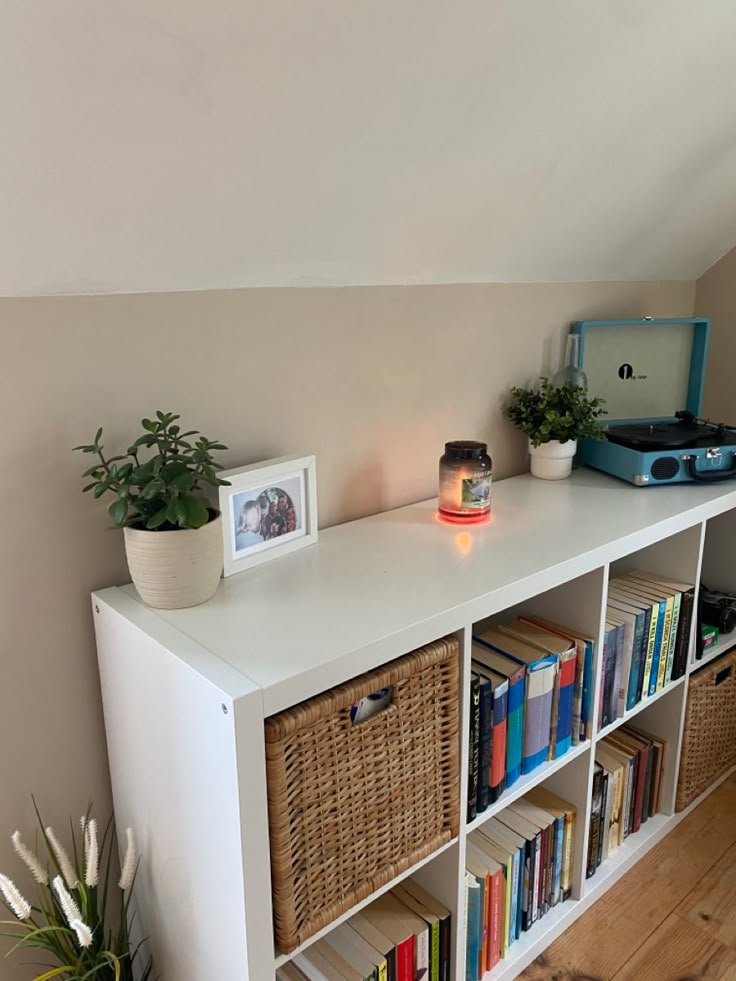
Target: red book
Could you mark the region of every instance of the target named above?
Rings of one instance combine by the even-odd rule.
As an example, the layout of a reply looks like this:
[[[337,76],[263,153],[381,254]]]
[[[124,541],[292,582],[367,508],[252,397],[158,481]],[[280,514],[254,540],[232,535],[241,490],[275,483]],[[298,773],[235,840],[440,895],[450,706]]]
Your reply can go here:
[[[488,955],[485,968],[488,972],[500,961],[501,953],[502,905],[505,899],[505,885],[503,873],[503,869],[499,868],[495,873],[490,876],[491,893],[490,898],[490,913]]]
[[[414,966],[414,935],[411,927],[406,925],[403,918],[406,914],[406,908],[392,893],[386,893],[375,900],[362,911],[365,918],[394,943],[396,948],[397,981],[415,981]]]

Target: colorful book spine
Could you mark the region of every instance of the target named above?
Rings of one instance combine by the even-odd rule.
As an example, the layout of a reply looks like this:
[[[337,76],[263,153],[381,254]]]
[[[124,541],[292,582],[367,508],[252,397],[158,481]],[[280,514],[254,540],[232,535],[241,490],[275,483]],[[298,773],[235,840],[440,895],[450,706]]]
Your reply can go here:
[[[666,602],[664,600],[656,604],[658,609],[656,630],[652,662],[648,686],[648,694],[650,697],[655,694],[658,689],[659,667],[666,612]]]
[[[610,711],[613,719],[620,718],[623,714],[624,701],[623,682],[624,651],[625,647],[626,629],[624,624],[617,624],[615,638],[615,660],[612,691],[610,695],[611,701]]]
[[[657,691],[661,690],[664,686],[665,682],[669,645],[673,618],[674,598],[670,596],[664,601],[665,607],[665,612],[663,630],[660,645],[659,658],[657,676]]]
[[[514,676],[509,678],[509,682],[507,706],[507,748],[506,771],[506,784],[507,788],[511,787],[521,775],[524,737],[524,708],[526,681],[525,677],[526,673],[522,667]]]
[[[576,662],[573,698],[572,725],[571,738],[573,747],[578,745],[584,737],[583,732],[582,715],[585,663],[585,655],[586,643],[579,640],[576,644]]]
[[[681,603],[682,595],[680,592],[676,592],[673,597],[673,601],[672,618],[665,673],[664,683],[669,684],[672,679],[672,675],[674,664],[674,658],[677,645],[677,634],[681,611]]]
[[[508,684],[505,679],[502,683],[497,684],[493,691],[492,728],[492,744],[490,774],[490,801],[495,803],[506,788],[507,726]]]
[[[570,748],[572,744],[573,720],[573,709],[577,660],[577,649],[573,648],[560,657],[559,680],[558,715],[556,737],[556,759],[565,754]]]
[[[584,673],[583,686],[583,696],[581,716],[581,740],[591,739],[593,722],[592,718],[593,692],[593,671],[594,655],[595,651],[593,642],[586,642],[585,653]]]
[[[687,669],[693,610],[694,606],[694,587],[682,593],[675,654],[673,663],[672,680],[676,680],[684,675]]]
[[[649,633],[647,640],[646,656],[641,681],[641,700],[649,696],[649,685],[654,663],[654,654],[657,635],[657,629],[659,618],[659,603],[651,603],[650,608]]]
[[[465,975],[466,981],[478,981],[479,977],[478,970],[480,943],[482,907],[481,889],[479,879],[467,872],[465,881],[466,887],[466,971]]]
[[[646,618],[645,612],[636,615],[631,657],[626,685],[625,707],[627,711],[633,709],[637,703],[640,690],[637,686],[642,658],[642,648]]]
[[[476,812],[481,813],[488,807],[492,797],[491,785],[492,781],[491,764],[494,696],[492,684],[488,678],[474,674],[473,677],[479,677],[479,766],[476,799]]]
[[[602,767],[596,763],[594,772],[591,807],[588,848],[586,867],[586,878],[590,878],[595,874],[598,849],[598,838],[600,834],[600,821],[602,798]]]
[[[599,702],[599,710],[600,716],[599,729],[605,727],[615,720],[615,706],[616,702],[615,695],[615,684],[617,637],[617,626],[608,624],[604,636],[604,642]]]
[[[486,964],[486,971],[490,970],[501,960],[501,911],[504,900],[505,886],[505,881],[502,867],[491,875],[490,933],[489,946],[489,954]]]
[[[479,774],[480,726],[480,683],[477,675],[471,675],[470,688],[470,718],[468,776],[467,820],[471,821],[476,817]]]

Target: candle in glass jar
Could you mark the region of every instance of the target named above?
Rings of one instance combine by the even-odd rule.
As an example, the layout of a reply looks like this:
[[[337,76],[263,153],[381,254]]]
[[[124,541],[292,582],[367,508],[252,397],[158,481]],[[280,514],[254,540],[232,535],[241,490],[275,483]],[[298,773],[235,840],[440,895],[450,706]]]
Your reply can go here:
[[[445,444],[445,452],[439,463],[439,513],[441,517],[452,522],[467,523],[486,521],[490,517],[491,505],[492,461],[487,451],[487,444],[474,441],[452,441]]]

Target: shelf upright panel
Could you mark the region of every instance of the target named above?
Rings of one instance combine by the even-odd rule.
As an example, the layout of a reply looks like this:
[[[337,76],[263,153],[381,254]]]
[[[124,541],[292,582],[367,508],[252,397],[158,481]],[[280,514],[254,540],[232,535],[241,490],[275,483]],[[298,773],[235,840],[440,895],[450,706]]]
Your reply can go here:
[[[470,688],[473,626],[469,624],[458,634],[461,652],[460,665],[460,790],[460,831],[458,845],[455,855],[455,866],[447,869],[451,894],[449,899],[436,896],[452,911],[452,946],[453,956],[451,978],[461,980],[465,975],[465,944],[464,935],[465,913],[465,864],[467,829],[468,778],[469,770]],[[432,884],[426,880],[420,880],[425,887],[432,891]]]

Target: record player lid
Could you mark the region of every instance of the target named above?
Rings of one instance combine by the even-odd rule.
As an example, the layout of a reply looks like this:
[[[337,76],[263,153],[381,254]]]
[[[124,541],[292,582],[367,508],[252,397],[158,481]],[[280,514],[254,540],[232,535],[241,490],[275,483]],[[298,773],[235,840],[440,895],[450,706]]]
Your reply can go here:
[[[696,415],[700,414],[710,320],[702,318],[646,318],[639,320],[579,321],[571,329],[580,336],[579,363],[588,376],[589,394],[606,398],[606,424],[631,420],[650,421],[674,418],[675,412],[685,409]]]

